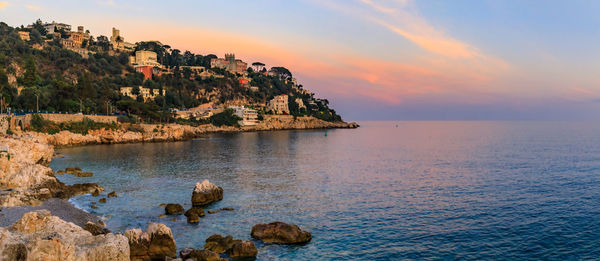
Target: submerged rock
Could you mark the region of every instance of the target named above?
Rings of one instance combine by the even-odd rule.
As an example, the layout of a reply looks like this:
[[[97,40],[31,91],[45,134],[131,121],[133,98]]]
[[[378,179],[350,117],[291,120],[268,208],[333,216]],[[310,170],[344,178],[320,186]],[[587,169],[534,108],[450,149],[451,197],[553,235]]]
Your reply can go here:
[[[179,215],[183,214],[185,210],[181,205],[177,204],[167,204],[165,207],[165,214],[170,215]]]
[[[300,244],[308,242],[311,240],[312,236],[310,233],[302,230],[296,225],[292,225],[281,222],[274,222],[267,224],[258,224],[253,227],[251,232],[251,236],[256,239],[269,243],[286,244]]]
[[[223,189],[211,183],[207,180],[203,180],[205,181],[196,183],[196,185],[192,194],[192,206],[205,206],[220,200],[222,200],[223,196]]]
[[[114,197],[118,197],[117,193],[114,191],[111,192],[107,194],[109,195],[107,195],[109,198]]]
[[[0,227],[0,252],[3,260],[124,260],[130,260],[129,245],[126,237],[109,233],[95,236],[82,228],[70,222],[66,222],[55,216],[51,216],[48,210],[39,210],[26,213],[9,228]]]
[[[250,241],[242,241],[234,244],[231,249],[229,249],[228,253],[231,258],[243,258],[256,257],[258,251],[254,243]]]
[[[107,201],[107,199],[105,198],[101,198],[101,200],[100,198],[98,202],[102,203],[106,203]]]
[[[78,177],[92,177],[93,175],[93,173],[91,172],[76,172],[74,175]]]

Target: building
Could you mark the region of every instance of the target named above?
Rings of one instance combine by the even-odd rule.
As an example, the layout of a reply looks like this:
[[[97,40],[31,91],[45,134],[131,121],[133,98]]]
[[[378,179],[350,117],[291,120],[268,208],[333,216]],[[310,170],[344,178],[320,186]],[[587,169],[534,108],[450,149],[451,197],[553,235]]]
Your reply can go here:
[[[244,106],[230,106],[229,108],[234,110],[234,114],[239,117],[243,119],[237,123],[241,126],[253,126],[258,124],[259,123],[257,111],[249,108],[245,108]]]
[[[136,72],[140,72],[140,73],[144,74],[144,80],[147,80],[152,79],[153,75],[159,76],[162,75],[162,71],[160,68],[152,66],[135,66],[135,68]]]
[[[245,87],[250,87],[250,83],[252,79],[248,77],[247,77],[243,76],[245,77],[240,77],[239,76],[238,81],[240,85],[240,86]]]
[[[161,94],[159,89],[152,89],[146,88],[139,86],[139,95],[143,97],[144,101],[150,100],[155,98]],[[136,99],[138,95],[135,95],[133,92],[134,87],[120,87],[120,92],[122,96],[127,96],[133,99]],[[165,91],[163,89],[162,94],[164,97]]]
[[[281,114],[288,115],[290,114],[288,100],[288,95],[286,94],[281,94],[283,95],[276,96],[271,100],[268,102],[268,106],[267,106],[269,110],[273,111],[274,114]]]
[[[52,34],[56,33],[60,31],[69,32],[71,31],[71,25],[66,24],[62,23],[57,23],[53,21],[52,23],[46,23],[43,25],[47,32],[47,34]]]
[[[18,33],[20,38],[24,41],[28,41],[30,40],[30,36],[29,32],[23,31],[19,31]]]
[[[78,31],[76,32],[72,32],[68,31],[64,33],[69,37],[65,39],[61,39],[61,44],[66,48],[82,48],[82,43],[83,45],[84,40],[88,40],[90,36],[89,33],[84,32],[84,27],[82,26],[78,26]]]
[[[151,51],[140,50],[140,51],[135,52],[135,56],[131,57],[130,56],[130,61],[131,65],[136,66],[152,66],[161,67],[161,65],[158,61],[157,59],[157,55],[155,52]]]
[[[236,60],[234,54],[225,54],[225,58],[215,58],[211,59],[211,68],[219,68],[224,69],[232,73],[237,73],[241,74],[245,72],[247,69],[247,63],[246,63],[241,60]]]
[[[113,27],[112,30],[112,35],[110,39],[110,43],[113,49],[113,50],[126,51],[131,51],[135,48],[135,44],[125,42],[125,38],[120,35],[120,30]]]

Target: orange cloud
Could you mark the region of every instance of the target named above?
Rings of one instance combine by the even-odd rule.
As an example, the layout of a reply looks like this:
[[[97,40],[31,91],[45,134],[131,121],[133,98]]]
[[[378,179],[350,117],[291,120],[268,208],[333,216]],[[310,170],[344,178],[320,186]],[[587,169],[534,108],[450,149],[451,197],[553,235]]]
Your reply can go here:
[[[5,1],[1,1],[0,4],[0,10],[4,10],[9,4],[9,3]]]
[[[26,8],[31,10],[38,11],[42,9],[38,6],[30,5],[25,5]]]

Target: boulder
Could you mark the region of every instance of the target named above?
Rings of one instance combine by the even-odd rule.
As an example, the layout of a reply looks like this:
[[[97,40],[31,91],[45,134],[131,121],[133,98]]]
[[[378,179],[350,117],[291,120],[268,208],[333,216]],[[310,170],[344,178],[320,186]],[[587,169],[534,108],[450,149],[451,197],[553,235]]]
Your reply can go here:
[[[109,198],[114,197],[118,197],[116,192],[114,191],[111,192],[107,194],[109,195],[107,195]]]
[[[200,217],[206,216],[205,215],[205,213],[203,209],[199,207],[192,207],[192,208],[188,210],[185,213],[186,218],[187,216],[187,222],[190,223],[197,223],[200,221]]]
[[[218,253],[208,250],[194,250],[190,253],[189,257],[193,260],[202,261],[225,261],[228,259],[221,258]]]
[[[93,235],[96,236],[96,235],[107,234],[111,232],[111,231],[106,228],[105,227],[98,224],[93,223],[88,221],[85,225],[83,229],[89,232]]]
[[[234,244],[231,249],[229,249],[228,253],[231,258],[245,258],[256,257],[258,251],[254,243],[250,241],[242,241]]]
[[[175,258],[177,254],[176,249],[176,244],[172,232],[170,228],[163,224],[157,223],[152,223],[148,226],[147,233],[150,238],[150,243],[149,247],[148,254],[152,259],[163,259],[167,257]]]
[[[99,196],[101,192],[101,191],[100,189],[96,189],[92,192],[92,196],[95,197]]]
[[[296,225],[292,225],[281,222],[274,222],[267,224],[258,224],[253,227],[251,232],[251,236],[256,239],[269,243],[284,244],[299,244],[306,243],[310,241],[312,237],[310,233],[302,230]]]
[[[151,223],[148,227],[147,232],[142,232],[141,229],[131,229],[126,231],[124,235],[129,240],[131,260],[164,260],[167,258],[176,258],[176,245],[170,228],[163,224],[155,223]]]
[[[177,204],[167,204],[165,207],[165,214],[170,215],[179,215],[183,214],[185,210],[181,205]]]
[[[129,260],[129,245],[126,237],[109,233],[95,236],[73,223],[66,222],[55,216],[51,216],[49,211],[44,210],[25,213],[11,228],[0,228],[0,259],[5,260],[121,260]]]
[[[105,198],[100,198],[98,202],[102,203],[106,203],[107,201],[107,199]]]
[[[207,180],[203,180],[205,181],[196,183],[196,185],[192,194],[192,206],[205,206],[220,200],[222,200],[223,196],[223,189],[211,183]]]
[[[218,234],[215,234],[206,239],[206,243],[203,248],[214,252],[219,254],[227,252],[228,250],[232,248],[234,244],[241,242],[241,240],[234,240],[231,235],[224,237]]]
[[[150,258],[148,254],[149,247],[150,243],[150,236],[146,233],[141,231],[141,229],[129,229],[123,234],[128,240],[130,248],[130,254],[131,260],[147,260]]]

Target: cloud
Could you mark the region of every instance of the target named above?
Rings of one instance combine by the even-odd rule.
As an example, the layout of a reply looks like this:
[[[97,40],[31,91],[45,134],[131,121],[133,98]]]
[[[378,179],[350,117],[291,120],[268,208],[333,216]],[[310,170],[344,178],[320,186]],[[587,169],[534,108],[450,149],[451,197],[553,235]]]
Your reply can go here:
[[[100,0],[99,3],[100,5],[115,6],[116,6],[116,4],[114,0]]]
[[[4,1],[0,1],[0,10],[4,10],[9,4],[8,2]]]
[[[30,5],[25,5],[26,8],[31,10],[38,11],[42,9],[38,6]]]

